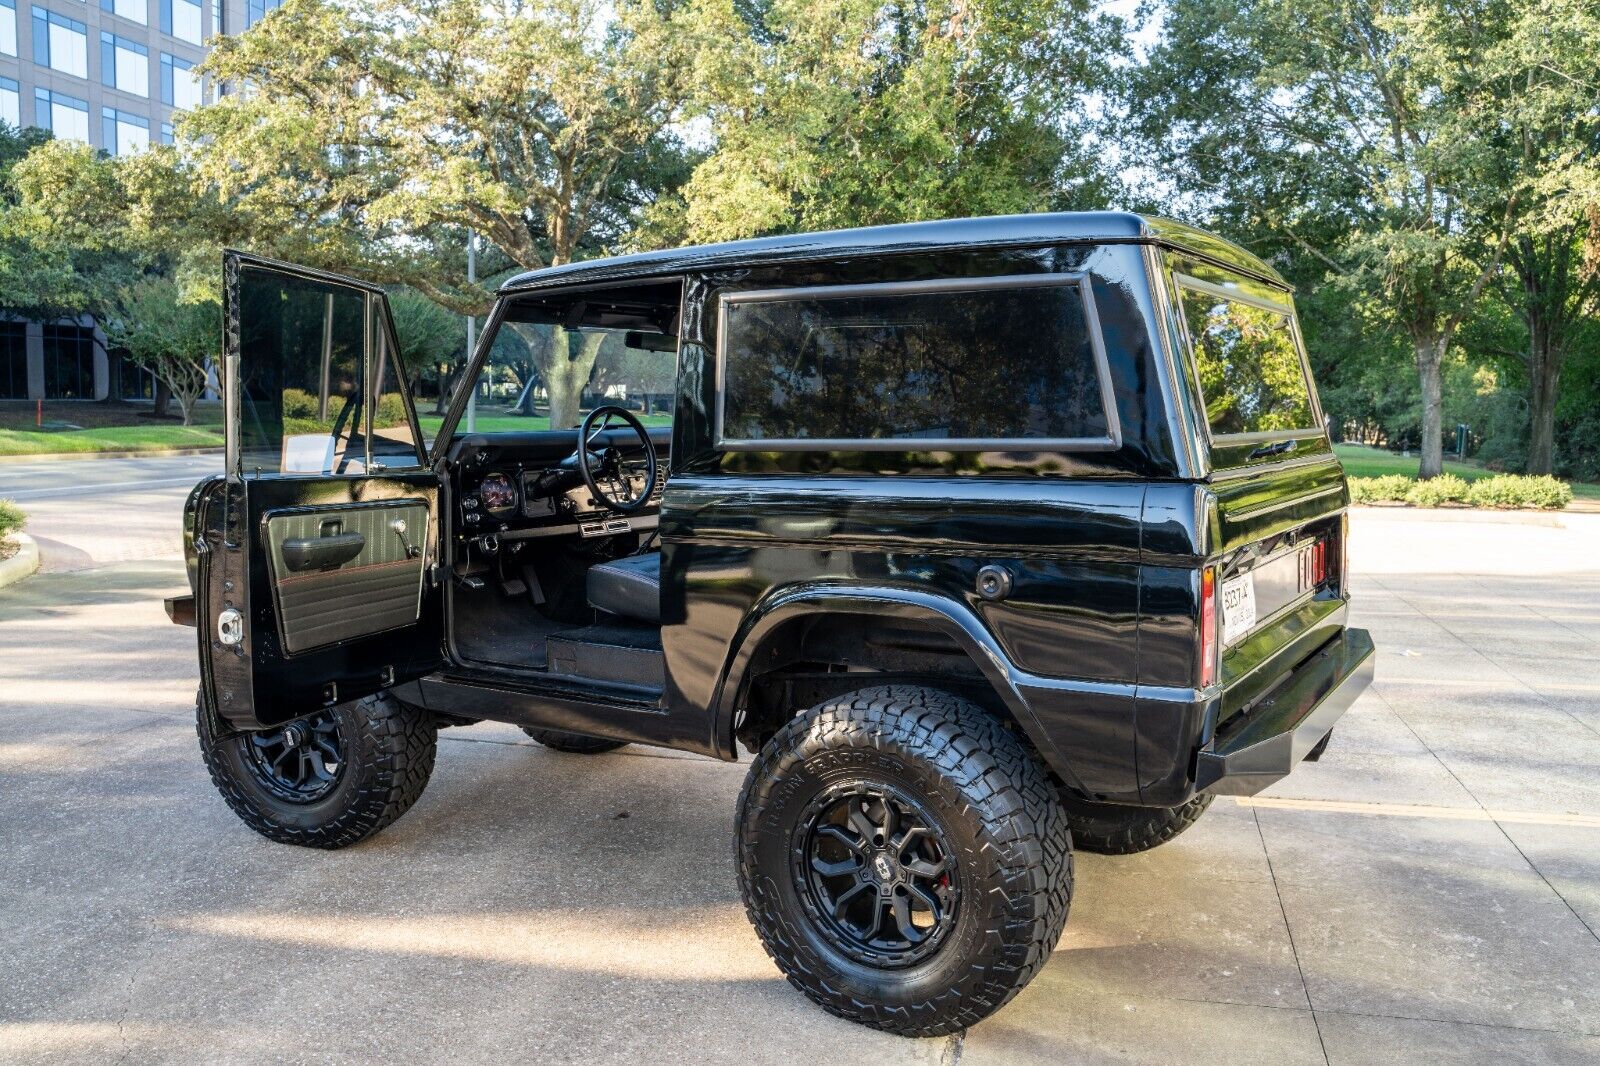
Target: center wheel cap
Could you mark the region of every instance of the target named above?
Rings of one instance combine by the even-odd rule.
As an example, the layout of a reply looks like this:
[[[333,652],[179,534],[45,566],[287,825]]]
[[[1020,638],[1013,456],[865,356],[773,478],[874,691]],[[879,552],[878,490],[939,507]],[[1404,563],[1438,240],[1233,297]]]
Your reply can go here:
[[[872,863],[873,872],[877,880],[881,883],[887,884],[895,879],[897,863],[892,860],[887,853],[881,852],[874,856]]]

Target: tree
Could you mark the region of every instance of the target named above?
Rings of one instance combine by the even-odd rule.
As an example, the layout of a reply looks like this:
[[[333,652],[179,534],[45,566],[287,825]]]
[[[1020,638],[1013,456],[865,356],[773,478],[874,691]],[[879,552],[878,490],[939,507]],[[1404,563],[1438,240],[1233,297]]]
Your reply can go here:
[[[772,232],[1038,210],[1063,203],[1097,207],[1103,202],[1086,104],[1124,48],[1119,21],[1095,14],[1090,0],[951,0],[929,5],[871,0],[697,0],[691,11],[699,30],[692,111],[709,122],[715,145],[678,198],[656,205],[643,244],[679,239],[722,240]]]
[[[425,399],[433,399],[436,413],[442,413],[455,379],[465,367],[469,356],[465,346],[465,325],[460,316],[453,314],[414,290],[402,287],[389,292],[388,297],[402,364],[419,406]]]
[[[1448,86],[1463,141],[1475,147],[1488,190],[1498,190],[1507,209],[1515,212],[1517,229],[1505,252],[1512,277],[1505,297],[1524,322],[1527,340],[1520,357],[1527,375],[1529,431],[1526,469],[1530,473],[1551,474],[1555,460],[1555,429],[1561,377],[1582,318],[1600,308],[1600,261],[1584,266],[1585,240],[1600,249],[1600,190],[1585,186],[1600,163],[1600,82],[1594,58],[1600,51],[1600,10],[1586,0],[1534,0],[1500,9],[1495,44],[1486,50],[1483,62],[1468,70],[1453,66],[1456,31],[1437,45],[1441,69],[1454,71],[1457,82]]]
[[[1485,185],[1478,145],[1461,135],[1454,70],[1473,70],[1496,44],[1495,29],[1504,20],[1495,0],[1449,5],[1437,0],[1173,0],[1159,47],[1133,82],[1133,104],[1146,137],[1159,147],[1166,174],[1195,203],[1226,206],[1219,212],[1277,232],[1322,263],[1329,276],[1375,307],[1409,342],[1421,392],[1421,477],[1442,472],[1443,366],[1452,341],[1497,272],[1515,227],[1516,199]]]
[[[527,269],[559,264],[620,235],[673,142],[667,127],[682,97],[680,32],[670,6],[631,0],[379,0],[358,6],[325,0],[290,0],[246,34],[219,39],[202,70],[225,82],[252,86],[190,113],[179,128],[199,178],[239,217],[242,230],[301,261],[349,270],[382,282],[406,283],[453,310],[482,314],[490,297],[463,277],[465,233],[473,229],[512,264]]]
[[[191,425],[194,405],[207,388],[211,370],[221,353],[221,312],[217,304],[183,301],[176,281],[167,277],[147,276],[124,287],[119,294],[117,313],[108,317],[104,326],[113,344],[123,348],[133,361],[150,369],[160,380],[166,382],[180,407],[184,425]]]

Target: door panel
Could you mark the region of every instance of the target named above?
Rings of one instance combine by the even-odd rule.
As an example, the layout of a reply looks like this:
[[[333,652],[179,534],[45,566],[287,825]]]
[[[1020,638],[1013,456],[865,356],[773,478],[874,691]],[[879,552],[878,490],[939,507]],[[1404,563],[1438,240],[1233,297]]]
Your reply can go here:
[[[423,465],[418,426],[400,366],[386,299],[380,289],[354,280],[230,252],[224,255],[224,394],[227,413],[226,486],[198,565],[203,689],[214,713],[237,728],[266,728],[422,675],[441,661],[443,596],[428,578],[437,557],[439,479]]]
[[[278,608],[279,627],[285,650],[292,654],[351,638],[379,633],[417,622],[424,576],[420,544],[428,542],[429,512],[426,500],[400,500],[391,502],[270,513],[266,515],[267,552]]]

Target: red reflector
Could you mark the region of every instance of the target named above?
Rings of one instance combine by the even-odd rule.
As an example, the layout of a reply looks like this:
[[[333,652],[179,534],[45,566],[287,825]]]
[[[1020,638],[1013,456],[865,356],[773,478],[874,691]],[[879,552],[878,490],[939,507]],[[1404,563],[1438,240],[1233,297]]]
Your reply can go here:
[[[1215,683],[1217,667],[1217,603],[1216,574],[1213,568],[1207,567],[1202,572],[1201,606],[1199,623],[1200,637],[1200,687],[1205,688]]]

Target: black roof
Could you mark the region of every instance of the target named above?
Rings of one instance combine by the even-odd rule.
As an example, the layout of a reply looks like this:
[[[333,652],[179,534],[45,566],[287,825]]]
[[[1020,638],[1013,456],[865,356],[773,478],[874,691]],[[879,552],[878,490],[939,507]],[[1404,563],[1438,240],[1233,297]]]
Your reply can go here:
[[[1035,213],[1031,214],[920,222],[760,238],[663,250],[583,261],[523,273],[506,280],[500,292],[680,274],[687,272],[849,256],[905,253],[965,247],[1024,247],[1076,242],[1151,242],[1192,252],[1286,287],[1287,283],[1272,267],[1240,247],[1196,228],[1169,220],[1122,212]]]

